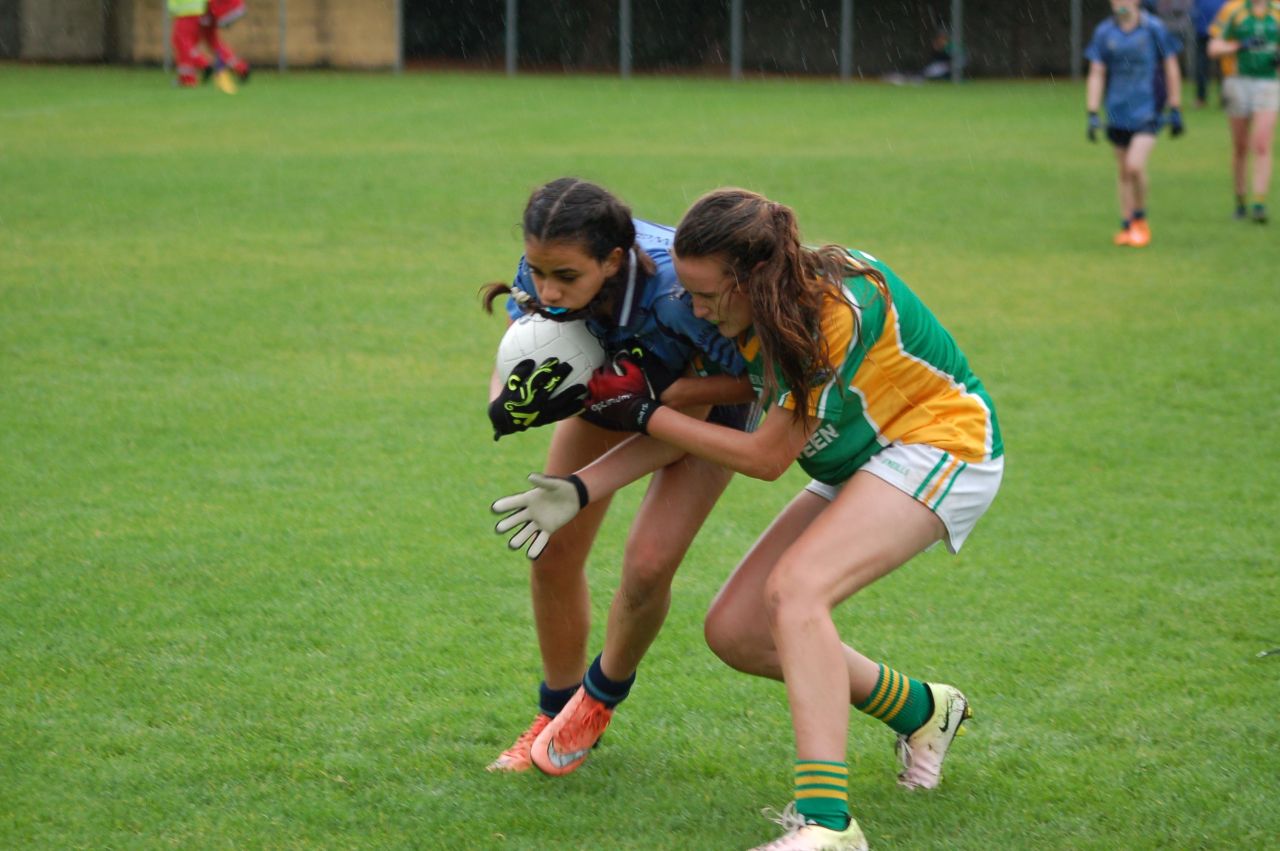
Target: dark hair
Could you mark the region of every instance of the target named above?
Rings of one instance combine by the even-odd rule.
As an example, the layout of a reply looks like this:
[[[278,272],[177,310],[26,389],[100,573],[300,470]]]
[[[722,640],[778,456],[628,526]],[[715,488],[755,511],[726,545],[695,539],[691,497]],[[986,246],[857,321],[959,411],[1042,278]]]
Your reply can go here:
[[[546,243],[558,242],[579,245],[597,262],[603,262],[614,249],[621,248],[625,256],[617,273],[607,281],[590,306],[595,313],[607,314],[611,308],[614,295],[628,275],[630,260],[625,253],[634,248],[642,271],[651,276],[657,270],[653,262],[636,244],[636,232],[630,208],[606,189],[588,181],[570,177],[563,177],[541,186],[532,193],[525,207],[522,219],[522,230],[525,240],[534,239]],[[485,310],[492,314],[494,300],[513,291],[506,283],[496,282],[484,286],[481,291]],[[520,305],[527,311],[539,311],[532,302]]]
[[[726,188],[710,192],[696,201],[684,216],[675,233],[674,252],[678,257],[719,257],[751,303],[754,333],[760,340],[765,361],[764,386],[766,399],[778,389],[775,368],[792,392],[796,405],[794,415],[809,426],[808,393],[834,366],[834,358],[819,335],[822,306],[826,298],[838,298],[853,314],[855,338],[858,332],[858,317],[839,289],[844,278],[865,275],[873,281],[883,298],[890,298],[885,280],[879,271],[856,260],[845,248],[833,244],[810,249],[802,244],[793,210],[746,189]]]

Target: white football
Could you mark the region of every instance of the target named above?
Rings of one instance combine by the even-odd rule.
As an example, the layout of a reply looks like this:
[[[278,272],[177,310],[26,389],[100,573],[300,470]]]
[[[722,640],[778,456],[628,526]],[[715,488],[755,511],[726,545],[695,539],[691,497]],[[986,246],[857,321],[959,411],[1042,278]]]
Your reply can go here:
[[[503,377],[509,376],[516,365],[525,359],[533,360],[536,365],[549,358],[555,358],[572,366],[573,371],[552,394],[553,397],[576,385],[585,386],[594,370],[605,363],[605,352],[600,342],[588,329],[584,320],[558,322],[537,314],[526,314],[510,325],[498,347],[496,366],[498,374]]]

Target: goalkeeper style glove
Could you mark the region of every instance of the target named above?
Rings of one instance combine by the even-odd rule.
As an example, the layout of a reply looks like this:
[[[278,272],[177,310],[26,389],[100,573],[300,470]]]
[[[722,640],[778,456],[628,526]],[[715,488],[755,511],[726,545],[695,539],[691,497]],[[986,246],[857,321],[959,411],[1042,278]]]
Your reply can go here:
[[[500,535],[515,530],[507,545],[510,549],[519,550],[529,543],[527,554],[529,559],[536,560],[544,550],[551,535],[570,521],[590,500],[584,483],[575,475],[560,477],[532,473],[527,477],[535,487],[522,493],[501,498],[490,505],[493,513],[506,515],[495,524],[495,532]]]
[[[1088,113],[1086,136],[1089,142],[1096,143],[1098,133],[1101,128],[1101,123],[1098,113],[1092,111]]]
[[[523,360],[516,365],[505,381],[501,393],[489,404],[489,417],[493,426],[495,442],[502,436],[522,431],[534,426],[550,423],[575,415],[582,410],[587,391],[585,387],[574,387],[553,398],[552,394],[572,371],[572,366],[555,358],[549,358],[536,366],[532,359]]]
[[[1170,107],[1168,114],[1168,121],[1170,128],[1170,135],[1174,138],[1181,136],[1185,131],[1181,110],[1177,107]]]

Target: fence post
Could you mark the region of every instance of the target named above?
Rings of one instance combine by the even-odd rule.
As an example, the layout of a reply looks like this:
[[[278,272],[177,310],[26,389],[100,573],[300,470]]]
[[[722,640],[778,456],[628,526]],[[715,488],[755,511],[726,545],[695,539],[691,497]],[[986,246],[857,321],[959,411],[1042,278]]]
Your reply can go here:
[[[963,0],[952,0],[951,7],[951,79],[953,83],[960,83],[963,78],[963,66],[967,60],[963,35]]]
[[[1070,15],[1070,37],[1069,41],[1071,53],[1069,66],[1071,70],[1071,76],[1073,80],[1079,80],[1082,75],[1082,0],[1071,0]]]
[[[278,0],[278,39],[279,43],[278,62],[278,70],[282,72],[286,71],[288,63],[287,58],[287,7],[286,9],[287,0]]]
[[[840,78],[846,80],[851,79],[853,67],[853,0],[842,0],[841,5],[840,34]]]
[[[623,79],[630,79],[632,67],[632,6],[630,0],[620,0],[619,9],[619,58],[620,74]]]
[[[515,76],[517,69],[517,52],[518,4],[517,0],[506,0],[505,55],[506,75]]]
[[[743,50],[743,0],[731,0],[730,17],[730,63],[731,79],[738,80],[742,78]]]

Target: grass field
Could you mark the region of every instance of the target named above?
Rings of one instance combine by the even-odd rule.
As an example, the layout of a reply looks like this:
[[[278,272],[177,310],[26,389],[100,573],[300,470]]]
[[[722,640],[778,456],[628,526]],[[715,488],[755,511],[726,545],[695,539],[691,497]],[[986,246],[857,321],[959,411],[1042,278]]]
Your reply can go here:
[[[1280,227],[1231,222],[1225,122],[1220,112],[1189,112],[1186,138],[1161,142],[1153,156],[1152,247],[1138,252],[1109,245],[1116,217],[1110,152],[1084,142],[1083,85],[1043,81],[904,88],[822,82],[303,73],[259,76],[236,97],[174,90],[156,70],[0,66],[0,848],[744,849],[775,835],[758,810],[788,802],[793,743],[782,688],[725,669],[701,643],[701,614],[755,534],[805,481],[795,469],[777,484],[735,480],[678,575],[672,613],[602,747],[582,771],[563,779],[485,774],[484,766],[532,717],[538,672],[524,562],[492,535],[487,505],[540,465],[548,435],[535,431],[493,444],[484,412],[489,365],[502,322],[478,311],[477,286],[510,276],[521,249],[518,216],[532,186],[568,172],[605,182],[645,217],[673,223],[696,195],[724,183],[755,188],[796,207],[807,239],[854,244],[892,263],[956,335],[998,403],[1009,459],[1003,491],[960,557],[928,553],[838,610],[842,632],[861,650],[912,674],[961,684],[978,713],[935,794],[910,795],[895,787],[890,732],[864,717],[850,723],[851,802],[875,849],[1280,848],[1280,657],[1256,655],[1280,644]],[[601,622],[638,491],[621,496],[588,568]]]

